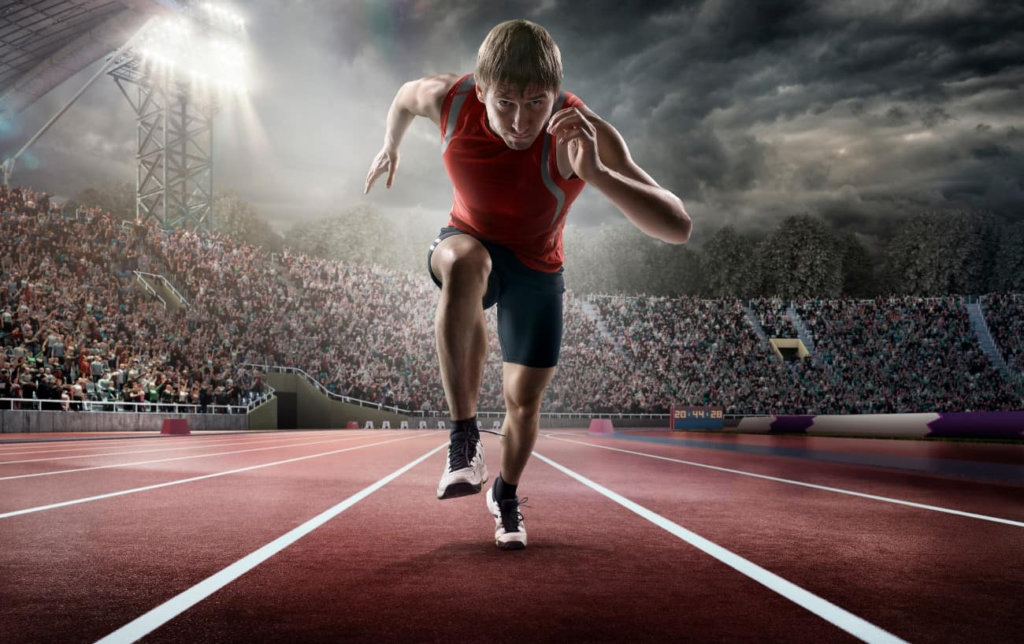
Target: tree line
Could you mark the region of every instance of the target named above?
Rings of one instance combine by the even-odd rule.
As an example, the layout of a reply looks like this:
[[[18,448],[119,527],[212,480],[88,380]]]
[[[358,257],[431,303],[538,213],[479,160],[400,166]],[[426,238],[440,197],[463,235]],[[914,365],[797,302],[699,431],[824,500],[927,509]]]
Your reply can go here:
[[[566,286],[578,293],[609,293],[748,298],[774,295],[789,299],[918,295],[976,294],[1024,290],[1024,222],[1006,223],[989,212],[923,212],[894,223],[879,242],[868,243],[851,231],[838,232],[820,219],[809,215],[789,216],[765,234],[744,233],[729,224],[720,228],[699,248],[666,244],[648,237],[628,223],[588,227],[568,225],[564,231]],[[357,263],[374,263],[402,270],[425,271],[427,249],[440,227],[437,222],[393,222],[371,205],[361,205],[316,221],[296,225],[287,233],[284,243],[296,252]]]
[[[627,222],[597,226],[566,226],[564,233],[567,287],[578,293],[610,293],[743,298],[777,296],[787,299],[854,297],[861,298],[895,295],[930,296],[1024,291],[1024,221],[1011,222],[990,212],[962,211],[924,212],[888,223],[884,232],[875,239],[836,229],[812,215],[790,215],[764,234],[741,231],[729,224],[719,228],[699,247],[671,245],[649,238]],[[426,250],[447,218],[398,220],[385,216],[373,204],[360,204],[316,219],[298,222],[281,237],[236,192],[217,194],[214,207],[215,232],[277,252],[286,247],[311,256],[361,264],[376,264],[399,270],[426,271]],[[80,203],[102,206],[121,218],[134,218],[133,192],[128,184],[87,190],[75,196]]]

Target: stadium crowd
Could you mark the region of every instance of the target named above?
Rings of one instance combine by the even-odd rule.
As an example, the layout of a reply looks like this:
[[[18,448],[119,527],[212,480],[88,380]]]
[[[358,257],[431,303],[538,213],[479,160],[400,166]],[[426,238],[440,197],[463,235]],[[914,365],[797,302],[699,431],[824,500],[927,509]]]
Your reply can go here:
[[[811,364],[792,367],[777,359],[771,349],[760,341],[746,317],[739,300],[708,300],[695,298],[633,297],[594,298],[601,316],[622,345],[630,368],[628,377],[639,407],[667,413],[672,404],[720,406],[728,413],[770,413],[781,408],[790,413],[824,413],[817,408],[818,385],[814,379],[802,378],[799,369],[805,367],[810,375]]]
[[[831,396],[839,408],[854,413],[904,413],[922,411],[938,412],[1021,409],[1021,399],[984,353],[974,333],[962,297],[925,298],[900,297],[869,300],[814,300],[797,304],[797,311],[814,334],[816,358],[821,364],[828,383]]]
[[[157,302],[137,288],[132,270],[149,265],[137,237],[107,214],[94,209],[81,209],[68,219],[40,192],[0,187],[0,398],[37,399],[47,409],[111,408],[117,403],[140,403],[143,410],[159,410],[175,404],[218,405],[238,404],[263,390],[262,379],[229,363],[213,364],[202,360],[209,350],[189,350],[190,335]],[[1,406],[21,408],[22,402],[6,402]]]
[[[446,413],[447,403],[438,373],[433,315],[439,292],[424,276],[375,267],[353,265],[288,253],[273,258],[258,248],[219,237],[177,231],[155,233],[156,257],[195,299],[187,318],[198,342],[205,343],[208,325],[221,332],[219,342],[232,342],[236,356],[244,361],[302,368],[320,381],[332,393],[406,410]],[[562,353],[565,376],[549,390],[545,408],[564,411],[599,411],[590,402],[603,386],[601,362],[608,360],[605,351],[594,351],[595,323],[578,312],[579,302],[569,293]],[[488,310],[489,347],[479,404],[481,411],[504,410],[500,352],[496,330],[496,309]]]
[[[278,256],[228,237],[180,230],[162,231],[152,224],[119,225],[108,213],[84,208],[67,218],[36,191],[0,189],[0,344],[3,348],[0,397],[40,398],[67,410],[94,402],[137,401],[150,405],[244,403],[265,388],[260,377],[244,364],[267,364],[302,368],[334,393],[382,405],[443,416],[448,411],[437,365],[433,318],[439,291],[424,274],[347,264],[286,252]],[[864,413],[1022,408],[1022,402],[980,350],[960,298],[801,302],[796,307],[817,340],[813,358],[786,363],[758,339],[739,300],[596,296],[584,300],[569,292],[565,299],[564,332],[559,372],[546,395],[543,411],[582,413],[667,413],[672,405],[718,405],[730,413]],[[495,309],[487,312],[489,348],[478,408],[483,412],[504,410]],[[1014,358],[1020,355],[1020,300],[990,300],[993,331]],[[164,308],[135,284],[133,269],[149,269],[166,275],[185,294],[188,306]],[[773,297],[750,303],[769,336],[796,334],[785,315],[786,302]]]

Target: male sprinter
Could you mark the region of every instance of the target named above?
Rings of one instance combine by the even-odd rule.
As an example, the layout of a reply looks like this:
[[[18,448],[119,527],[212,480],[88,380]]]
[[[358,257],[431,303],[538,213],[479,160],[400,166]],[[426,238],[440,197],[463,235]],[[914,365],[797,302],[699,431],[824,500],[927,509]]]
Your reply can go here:
[[[585,185],[592,184],[646,234],[669,243],[682,244],[690,237],[691,222],[680,199],[660,186],[632,161],[623,137],[572,94],[561,91],[562,69],[559,49],[545,28],[525,20],[513,20],[494,26],[480,47],[474,74],[433,76],[403,84],[389,110],[383,148],[372,161],[363,192],[368,193],[377,179],[387,173],[386,187],[391,188],[399,165],[399,143],[415,116],[427,117],[441,129],[443,161],[454,187],[454,202],[448,223],[430,248],[427,259],[430,276],[441,289],[435,324],[441,375],[453,421],[446,467],[437,490],[441,500],[479,492],[488,477],[475,417],[487,349],[484,310],[497,303],[498,331],[503,357],[503,391],[507,410],[502,429],[501,470],[485,501],[496,522],[495,543],[501,549],[525,549],[527,539],[516,490],[537,438],[542,397],[556,370],[561,340],[564,291],[562,233],[568,210]]]

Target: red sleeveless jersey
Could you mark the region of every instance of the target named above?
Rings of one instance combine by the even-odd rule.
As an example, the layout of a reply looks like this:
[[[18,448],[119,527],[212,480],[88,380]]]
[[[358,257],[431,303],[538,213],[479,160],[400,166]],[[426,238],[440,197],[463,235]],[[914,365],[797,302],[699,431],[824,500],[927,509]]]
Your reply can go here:
[[[477,99],[473,74],[466,74],[454,85],[443,100],[441,111],[441,130],[443,142],[443,160],[454,187],[454,202],[448,224],[479,238],[509,248],[526,265],[535,270],[552,273],[559,270],[564,260],[562,232],[568,210],[586,183],[577,177],[563,179],[558,171],[553,139],[544,131],[527,150],[513,150],[487,127],[485,105]],[[553,113],[565,107],[578,107],[583,105],[579,98],[567,91],[556,98]]]

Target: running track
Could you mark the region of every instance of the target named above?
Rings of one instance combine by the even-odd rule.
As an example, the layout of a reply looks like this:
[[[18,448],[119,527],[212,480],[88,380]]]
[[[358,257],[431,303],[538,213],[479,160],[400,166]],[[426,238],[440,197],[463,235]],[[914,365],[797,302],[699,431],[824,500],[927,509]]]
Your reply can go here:
[[[4,642],[567,642],[857,642],[1020,642],[1024,620],[1024,475],[1024,446],[630,432],[611,438],[591,438],[578,431],[543,432],[521,488],[530,546],[523,552],[500,552],[492,544],[493,524],[480,495],[441,502],[433,496],[447,445],[445,433],[359,430],[64,441],[0,443],[0,630]],[[992,464],[992,479],[921,470],[928,461]],[[485,434],[484,443],[492,478],[498,471],[498,439]],[[836,462],[835,454],[854,455],[857,462]]]

